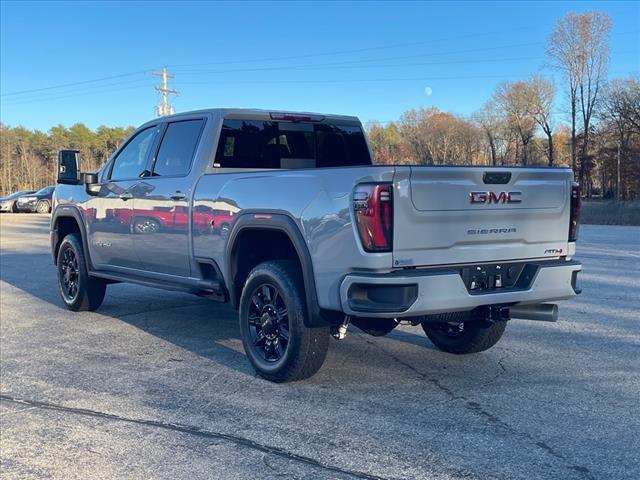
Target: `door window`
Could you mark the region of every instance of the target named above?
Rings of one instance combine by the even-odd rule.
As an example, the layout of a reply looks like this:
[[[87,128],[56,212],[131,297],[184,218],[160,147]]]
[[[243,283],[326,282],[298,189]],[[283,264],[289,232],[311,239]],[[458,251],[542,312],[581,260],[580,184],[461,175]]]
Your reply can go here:
[[[121,180],[137,178],[145,169],[148,157],[156,132],[156,125],[141,131],[123,148],[115,159],[112,168],[110,178],[112,180]]]
[[[204,121],[201,119],[169,123],[162,141],[155,163],[153,173],[154,176],[183,176],[188,173],[195,153]]]

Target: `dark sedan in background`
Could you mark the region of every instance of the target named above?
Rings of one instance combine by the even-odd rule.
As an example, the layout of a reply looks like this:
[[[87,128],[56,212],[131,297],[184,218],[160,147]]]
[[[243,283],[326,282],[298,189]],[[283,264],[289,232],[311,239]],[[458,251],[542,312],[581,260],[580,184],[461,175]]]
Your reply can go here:
[[[17,207],[16,202],[19,197],[30,194],[35,193],[33,190],[21,190],[23,191],[18,191],[6,196],[0,198],[0,212],[17,212]]]
[[[20,196],[16,202],[17,212],[25,212],[50,213],[52,205],[52,197],[56,186],[47,186],[32,194]]]

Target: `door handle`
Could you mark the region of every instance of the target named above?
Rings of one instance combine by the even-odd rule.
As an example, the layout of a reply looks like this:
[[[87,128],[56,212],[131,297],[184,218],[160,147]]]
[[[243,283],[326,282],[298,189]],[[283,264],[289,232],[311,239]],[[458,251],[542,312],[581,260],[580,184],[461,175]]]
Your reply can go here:
[[[120,199],[125,201],[133,198],[133,197],[132,193],[128,192],[125,192],[119,195],[119,197]]]
[[[185,193],[180,191],[173,192],[170,196],[171,199],[176,201],[180,200],[184,200],[186,198],[186,194]]]

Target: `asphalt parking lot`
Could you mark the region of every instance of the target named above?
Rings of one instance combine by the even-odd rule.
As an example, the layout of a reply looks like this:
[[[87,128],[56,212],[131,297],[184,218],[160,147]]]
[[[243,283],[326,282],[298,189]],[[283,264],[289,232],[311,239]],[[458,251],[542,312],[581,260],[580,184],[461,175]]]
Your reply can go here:
[[[352,330],[345,340],[332,342],[327,361],[318,375],[307,381],[279,386],[257,378],[243,354],[234,310],[198,297],[122,284],[109,286],[106,301],[98,312],[74,314],[61,307],[48,248],[48,216],[0,215],[1,234],[0,333],[0,472],[3,479],[47,478],[338,479],[640,479],[640,227],[582,226],[578,257],[584,262],[581,297],[561,305],[561,320],[556,324],[513,321],[499,345],[484,353],[460,357],[436,351],[419,328],[401,327],[385,338],[373,338]]]

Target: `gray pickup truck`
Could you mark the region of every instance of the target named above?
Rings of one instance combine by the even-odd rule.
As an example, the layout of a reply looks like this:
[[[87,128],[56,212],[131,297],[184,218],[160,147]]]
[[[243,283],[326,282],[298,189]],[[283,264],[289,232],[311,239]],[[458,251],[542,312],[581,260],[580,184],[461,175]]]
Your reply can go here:
[[[156,119],[141,126],[124,142],[97,173],[79,173],[77,151],[66,150],[59,152],[59,170],[51,223],[51,245],[62,301],[71,311],[94,310],[102,304],[108,283],[125,282],[188,292],[231,304],[239,311],[241,337],[247,356],[259,375],[276,382],[304,379],[318,372],[325,358],[331,336],[344,339],[349,323],[372,335],[385,335],[401,323],[419,325],[439,349],[460,355],[490,349],[501,337],[510,318],[556,321],[558,312],[554,301],[570,298],[579,293],[576,283],[581,266],[574,258],[581,194],[570,169],[483,167],[375,165],[361,124],[356,117],[233,109],[210,109]]]

